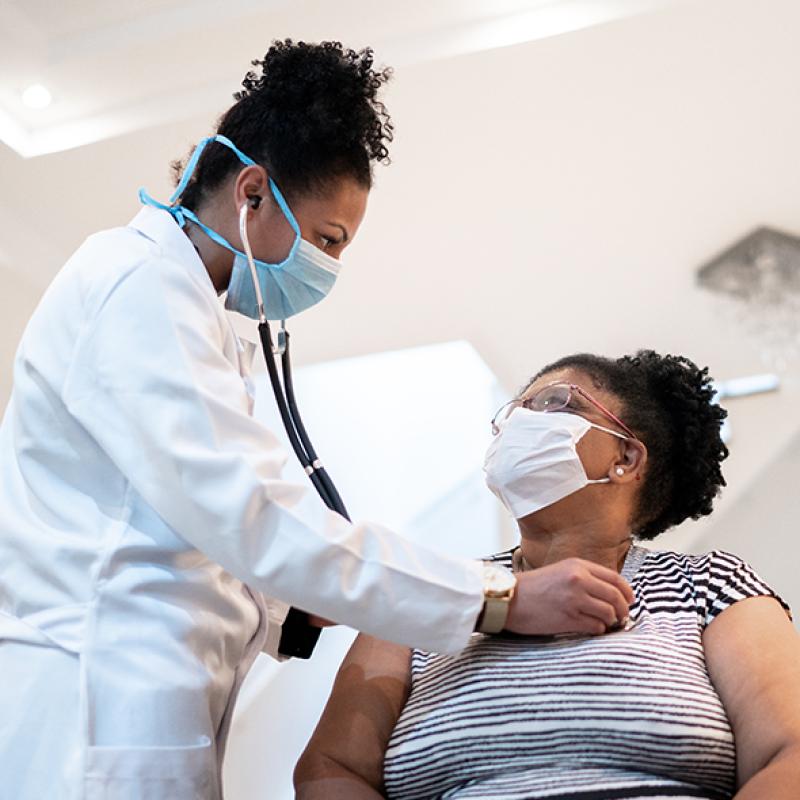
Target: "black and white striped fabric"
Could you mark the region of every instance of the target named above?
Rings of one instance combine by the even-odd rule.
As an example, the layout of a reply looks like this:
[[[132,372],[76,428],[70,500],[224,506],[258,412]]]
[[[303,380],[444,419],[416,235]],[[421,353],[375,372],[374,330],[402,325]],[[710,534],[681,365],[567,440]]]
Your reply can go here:
[[[629,551],[622,573],[631,583],[637,599],[631,611],[632,629],[595,637],[525,637],[476,635],[457,657],[414,651],[412,658],[412,691],[389,743],[384,769],[387,796],[392,799],[477,798],[484,800],[519,800],[530,798],[579,798],[585,800],[628,798],[730,798],[735,789],[735,752],[732,732],[724,709],[707,673],[701,636],[706,625],[730,604],[749,596],[773,596],[788,610],[787,606],[740,558],[718,551],[702,556],[647,550],[635,546]],[[495,555],[492,560],[511,568],[512,552]]]

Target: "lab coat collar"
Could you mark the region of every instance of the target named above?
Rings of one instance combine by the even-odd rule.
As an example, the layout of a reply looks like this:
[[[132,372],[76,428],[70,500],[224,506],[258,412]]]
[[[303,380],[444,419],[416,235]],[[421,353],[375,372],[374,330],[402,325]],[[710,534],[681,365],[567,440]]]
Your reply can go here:
[[[172,215],[161,209],[144,206],[128,225],[158,245],[166,256],[185,266],[200,278],[216,296],[217,294],[206,268],[189,238],[178,225]],[[251,369],[258,336],[257,330],[251,330],[252,325],[250,320],[237,328],[228,314],[228,321],[237,343],[240,360],[248,374]]]
[[[216,295],[216,291],[206,268],[188,236],[184,233],[170,213],[161,209],[145,206],[138,213],[128,225],[158,245],[165,256],[183,265],[203,280]]]

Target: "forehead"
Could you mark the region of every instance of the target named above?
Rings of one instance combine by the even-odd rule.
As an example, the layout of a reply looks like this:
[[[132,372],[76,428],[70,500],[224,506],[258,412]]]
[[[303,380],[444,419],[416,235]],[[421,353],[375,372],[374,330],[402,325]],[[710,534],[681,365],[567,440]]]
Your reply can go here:
[[[327,221],[340,223],[345,225],[351,233],[358,227],[365,214],[369,190],[358,182],[348,177],[343,177],[330,182],[323,191],[310,193],[299,198],[296,203],[299,214],[317,217],[325,217]]]
[[[595,381],[589,374],[577,368],[566,367],[545,373],[537,378],[525,392],[528,396],[551,383],[558,382],[577,385],[613,413],[619,415],[622,411],[622,402],[620,398]]]

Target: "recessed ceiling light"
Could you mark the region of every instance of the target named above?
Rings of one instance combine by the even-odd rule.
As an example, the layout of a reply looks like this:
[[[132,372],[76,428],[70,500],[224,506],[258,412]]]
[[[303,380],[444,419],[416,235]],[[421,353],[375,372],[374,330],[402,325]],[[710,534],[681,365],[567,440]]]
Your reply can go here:
[[[25,89],[22,93],[22,100],[25,106],[29,108],[39,110],[48,107],[52,101],[52,96],[49,90],[44,86],[40,84],[33,84]]]

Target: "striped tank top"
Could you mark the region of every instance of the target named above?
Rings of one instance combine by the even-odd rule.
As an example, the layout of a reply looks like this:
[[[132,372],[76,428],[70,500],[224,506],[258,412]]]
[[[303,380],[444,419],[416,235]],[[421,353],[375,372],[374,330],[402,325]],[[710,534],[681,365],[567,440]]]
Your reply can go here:
[[[732,603],[750,596],[774,596],[788,611],[788,607],[740,558],[718,551],[700,556],[631,547],[621,574],[631,583],[636,598],[627,630],[591,637],[531,637],[474,635],[466,648],[456,656],[413,651],[411,692],[388,745],[383,771],[388,799],[477,798],[484,800],[520,800],[531,798],[573,798],[583,800],[609,800],[619,798],[730,798],[735,790],[735,750],[731,726],[707,672],[701,636],[706,625]],[[490,559],[511,569],[513,550]]]

